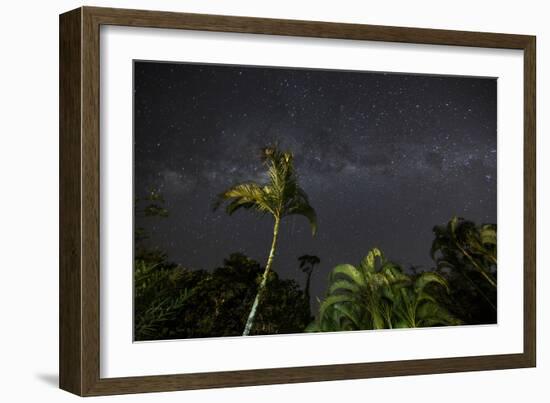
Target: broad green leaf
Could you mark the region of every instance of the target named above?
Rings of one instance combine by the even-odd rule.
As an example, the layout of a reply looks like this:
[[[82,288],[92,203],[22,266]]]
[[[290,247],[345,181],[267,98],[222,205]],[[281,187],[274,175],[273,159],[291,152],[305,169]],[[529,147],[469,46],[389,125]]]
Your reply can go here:
[[[435,283],[439,284],[444,287],[447,292],[449,292],[449,287],[447,281],[440,275],[436,273],[432,272],[424,272],[416,279],[415,284],[415,289],[416,293],[420,294],[429,283]]]
[[[496,246],[497,242],[497,235],[496,230],[493,226],[489,225],[485,225],[481,227],[480,235],[481,243],[484,245],[492,245]]]
[[[319,314],[320,318],[323,318],[328,308],[332,307],[332,305],[339,303],[349,302],[353,302],[353,298],[348,295],[330,295],[323,301],[320,308],[320,312]]]
[[[376,270],[376,258],[379,258],[381,264],[385,263],[384,262],[384,257],[382,252],[378,248],[374,248],[368,252],[367,256],[364,257],[360,263],[360,268],[366,273],[374,273]]]
[[[330,284],[328,294],[330,295],[334,294],[338,292],[346,292],[359,293],[360,288],[358,284],[357,283],[341,279],[334,281]]]
[[[358,330],[361,329],[361,322],[360,317],[357,313],[353,306],[353,305],[348,304],[336,303],[333,305],[333,309],[338,312],[339,312],[351,322],[353,323],[354,328]]]
[[[331,282],[335,281],[338,275],[346,276],[359,286],[365,285],[365,281],[361,273],[353,266],[349,264],[342,264],[335,267],[331,273],[330,278]]]

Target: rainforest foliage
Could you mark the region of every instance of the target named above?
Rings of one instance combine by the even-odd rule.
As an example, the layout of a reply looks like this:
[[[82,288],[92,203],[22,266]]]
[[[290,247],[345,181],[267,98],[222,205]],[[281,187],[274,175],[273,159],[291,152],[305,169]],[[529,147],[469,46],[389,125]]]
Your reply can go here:
[[[297,257],[296,267],[304,273],[304,289],[296,280],[282,279],[277,274],[275,261],[280,227],[285,217],[292,215],[306,216],[314,236],[317,230],[317,215],[304,190],[300,187],[294,166],[292,153],[268,146],[261,151],[268,178],[265,183],[246,182],[235,185],[220,193],[214,207],[224,206],[229,215],[240,209],[271,216],[274,222],[271,246],[266,245],[267,258],[264,266],[240,252],[229,255],[220,267],[192,270],[169,261],[162,251],[147,246],[148,234],[142,227],[135,230],[134,305],[135,340],[152,340],[288,333],[405,328],[496,323],[497,245],[497,229],[495,224],[479,224],[453,216],[447,224],[435,226],[433,243],[426,248],[435,263],[430,270],[418,272],[413,268],[404,268],[391,260],[378,248],[366,249],[364,258],[357,263],[343,262],[330,270],[325,298],[310,302],[310,282],[322,263],[319,257],[307,254]],[[156,219],[168,216],[168,211],[163,207],[164,201],[158,192],[152,191],[144,198],[135,200],[135,214]]]
[[[210,272],[203,270],[190,270],[161,260],[157,262],[136,259],[135,272],[135,340],[153,340],[229,336],[241,336],[250,308],[255,298],[264,269],[256,262],[240,253],[234,253],[225,260],[223,265]],[[296,281],[280,279],[275,272],[271,272],[268,281],[269,285],[262,308],[258,313],[252,334],[300,333],[313,319],[309,310],[309,302],[304,297],[304,293]]]
[[[317,320],[308,327],[308,331],[328,331],[423,327],[461,324],[460,320],[452,315],[434,296],[430,289],[439,286],[448,292],[448,284],[445,278],[434,272],[426,272],[413,276],[404,273],[401,267],[386,260],[382,252],[377,247],[368,253],[357,266],[346,264],[335,266],[330,275],[327,297],[321,304]]]

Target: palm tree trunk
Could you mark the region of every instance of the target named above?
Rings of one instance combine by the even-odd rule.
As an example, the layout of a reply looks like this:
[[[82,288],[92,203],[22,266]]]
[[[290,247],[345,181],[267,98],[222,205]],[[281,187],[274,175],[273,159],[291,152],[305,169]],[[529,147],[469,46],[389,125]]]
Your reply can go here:
[[[475,289],[486,301],[493,309],[496,313],[497,308],[496,307],[490,299],[483,291],[476,282],[475,282],[467,275],[463,269],[460,269],[459,272]]]
[[[309,292],[310,287],[310,283],[312,272],[313,269],[307,273],[304,296],[307,303],[310,304],[310,290]]]
[[[470,254],[464,249],[458,245],[458,246],[461,251],[470,261],[477,270],[489,283],[489,284],[495,288],[497,287],[496,281],[494,280],[492,276],[487,273],[484,269],[480,267]]]
[[[313,268],[310,269],[312,270],[308,272],[305,286],[304,299],[304,303],[305,307],[304,316],[306,323],[310,322],[312,317],[311,316],[310,294],[309,290],[310,286],[310,282]]]
[[[265,292],[267,283],[268,276],[273,262],[277,243],[280,220],[279,218],[275,218],[275,222],[273,232],[273,237],[270,252],[263,275],[262,280],[260,284],[253,304],[248,317],[243,334],[243,336],[248,336],[253,327],[259,303]]]

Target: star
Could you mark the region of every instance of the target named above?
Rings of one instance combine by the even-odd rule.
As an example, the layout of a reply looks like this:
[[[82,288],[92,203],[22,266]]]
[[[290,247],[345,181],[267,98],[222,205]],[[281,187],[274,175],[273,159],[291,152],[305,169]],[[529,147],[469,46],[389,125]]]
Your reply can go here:
[[[264,264],[269,247],[270,218],[239,211],[230,216],[223,211],[212,212],[212,203],[218,194],[232,184],[249,181],[266,181],[266,174],[258,150],[265,145],[278,142],[280,146],[295,152],[295,166],[300,182],[319,216],[319,233],[312,238],[305,219],[283,220],[281,244],[274,269],[283,278],[297,278],[296,257],[306,253],[321,256],[319,279],[325,278],[331,268],[340,263],[357,263],[370,248],[380,245],[397,262],[431,268],[433,264],[428,252],[433,239],[432,226],[447,222],[453,214],[463,214],[477,222],[496,222],[497,135],[496,128],[496,80],[487,78],[417,75],[407,74],[179,63],[134,62],[134,182],[136,196],[153,187],[161,190],[170,216],[159,220],[136,218],[135,224],[149,229],[151,243],[167,253],[170,259],[187,267],[214,269],[232,252],[240,251]],[[323,297],[325,292],[323,280],[312,282],[312,295]]]

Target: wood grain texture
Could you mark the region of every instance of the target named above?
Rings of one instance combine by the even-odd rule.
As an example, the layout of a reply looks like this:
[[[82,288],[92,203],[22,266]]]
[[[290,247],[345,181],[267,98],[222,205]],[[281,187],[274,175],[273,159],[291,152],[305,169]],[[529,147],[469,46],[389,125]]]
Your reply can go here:
[[[536,366],[536,41],[535,37],[529,37],[524,50],[524,352],[525,358],[532,366]]]
[[[84,396],[270,384],[320,381],[530,367],[536,365],[535,224],[536,191],[535,186],[535,112],[536,108],[535,83],[535,40],[534,36],[439,30],[240,17],[83,7],[60,16],[60,310],[60,388]],[[524,353],[518,354],[318,366],[119,378],[100,378],[100,307],[99,303],[100,281],[99,254],[100,181],[99,160],[100,153],[99,118],[99,33],[101,25],[114,25],[197,30],[411,43],[518,49],[524,50],[524,155],[525,159],[524,182]]]
[[[60,69],[59,73],[60,111],[59,119],[60,141],[59,162],[60,166],[59,223],[60,227],[59,252],[60,267],[59,272],[59,331],[60,335],[59,346],[59,380],[61,388],[76,394],[82,394],[81,383],[83,347],[81,337],[82,332],[81,279],[81,236],[82,230],[80,221],[81,211],[81,182],[80,169],[81,147],[81,66],[81,36],[80,32],[81,10],[78,9],[60,16]]]
[[[170,12],[86,7],[96,20],[102,24],[109,25],[117,25],[226,32],[278,35],[359,40],[446,45],[453,45],[495,48],[523,49],[529,36],[493,33],[398,27],[324,22],[228,16]]]
[[[100,263],[100,220],[100,146],[99,123],[99,71],[99,26],[90,15],[87,9],[82,8],[82,101],[84,106],[81,112],[82,120],[82,156],[81,160],[82,190],[82,260],[81,272],[83,284],[82,293],[82,336],[83,350],[82,387],[85,394],[89,394],[97,382],[100,372]]]
[[[101,379],[90,392],[89,396],[128,393],[137,393],[216,388],[275,384],[312,382],[383,377],[474,371],[531,367],[522,354],[475,357],[465,357],[403,361],[299,367],[204,373],[177,375],[168,375]]]

